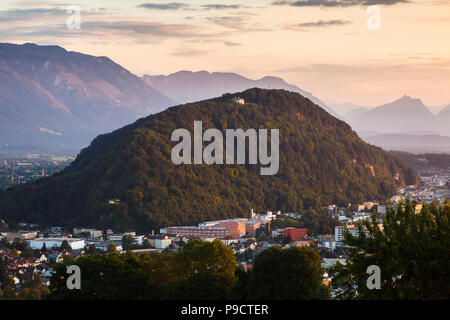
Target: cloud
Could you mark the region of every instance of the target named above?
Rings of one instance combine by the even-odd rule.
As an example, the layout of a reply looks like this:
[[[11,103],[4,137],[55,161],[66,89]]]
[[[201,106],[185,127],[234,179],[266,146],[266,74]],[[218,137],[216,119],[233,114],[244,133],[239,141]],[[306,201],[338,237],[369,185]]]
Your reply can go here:
[[[206,9],[204,10],[209,10],[216,9],[214,10],[229,9],[237,9],[242,8],[242,5],[237,4],[235,5],[214,4],[207,4],[206,5],[202,5],[199,7]]]
[[[204,50],[192,49],[186,49],[188,50],[183,50],[177,51],[172,53],[172,55],[182,57],[191,57],[196,56],[203,55],[209,52],[209,51]]]
[[[244,44],[229,41],[225,41],[224,44],[227,46],[233,47],[236,46],[241,46]]]
[[[355,6],[362,5],[360,6],[383,5],[392,5],[402,3],[410,3],[410,0],[308,0],[286,1],[282,0],[280,1],[276,1],[271,4],[276,5],[282,6],[284,5],[296,7],[315,7],[313,6],[322,7],[344,7]]]
[[[207,17],[206,19],[211,22],[219,26],[236,31],[243,32],[258,32],[273,31],[266,27],[262,27],[258,24],[252,23],[247,16],[243,15],[231,15],[229,16],[223,16]]]
[[[110,41],[116,41],[121,40],[132,41],[141,43],[147,41],[163,41],[170,38],[176,38],[184,40],[205,40],[212,39],[216,40],[225,35],[221,33],[207,32],[205,28],[193,24],[179,23],[167,23],[156,21],[122,20],[95,20],[88,19],[82,20],[81,30],[69,30],[66,25],[66,18],[44,24],[38,25],[28,25],[24,24],[14,25],[8,25],[8,23],[0,23],[0,38],[5,40],[16,41],[21,38],[29,42],[29,39],[44,39],[51,42],[55,38],[68,38],[104,39]],[[62,21],[64,23],[57,23]]]
[[[28,21],[34,19],[53,18],[57,16],[63,16],[61,15],[69,16],[65,10],[58,8],[35,8],[31,9],[15,9],[0,11],[0,23],[11,22],[16,22],[26,20]]]
[[[87,22],[83,24],[83,28],[90,30],[104,30],[121,32],[132,35],[163,37],[166,38],[190,38],[192,37],[199,38],[207,36],[207,34],[202,33],[202,28],[189,24],[169,24],[158,22],[134,21],[105,21]]]
[[[190,7],[188,4],[184,3],[173,2],[171,3],[163,3],[159,4],[153,3],[146,3],[136,6],[138,7],[147,9],[164,10],[176,10]]]
[[[290,27],[299,28],[320,28],[332,26],[339,26],[346,25],[352,23],[351,21],[343,20],[318,20],[320,21],[310,22],[306,22],[298,24],[292,26]]]
[[[238,30],[242,30],[246,29],[247,25],[244,18],[243,17],[235,16],[223,16],[219,17],[209,17],[206,19],[217,25],[231,29]]]

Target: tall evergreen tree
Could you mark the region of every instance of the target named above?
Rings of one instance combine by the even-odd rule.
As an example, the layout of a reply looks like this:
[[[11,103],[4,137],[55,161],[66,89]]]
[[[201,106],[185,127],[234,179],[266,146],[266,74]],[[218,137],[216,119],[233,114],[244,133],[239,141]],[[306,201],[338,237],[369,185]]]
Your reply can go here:
[[[449,224],[450,208],[448,200],[441,204],[434,203],[430,205],[424,204],[420,212],[416,213],[415,202],[406,199],[406,203],[400,203],[395,207],[388,207],[386,213],[380,221],[373,215],[371,220],[362,222],[359,226],[359,236],[355,237],[346,231],[344,243],[348,245],[349,255],[345,266],[338,263],[331,270],[333,288],[337,290],[337,297],[343,299],[450,299],[450,276],[447,269],[450,264],[448,251],[450,244]],[[366,282],[370,276],[367,272],[368,266],[379,266],[381,273],[381,289],[369,289]]]

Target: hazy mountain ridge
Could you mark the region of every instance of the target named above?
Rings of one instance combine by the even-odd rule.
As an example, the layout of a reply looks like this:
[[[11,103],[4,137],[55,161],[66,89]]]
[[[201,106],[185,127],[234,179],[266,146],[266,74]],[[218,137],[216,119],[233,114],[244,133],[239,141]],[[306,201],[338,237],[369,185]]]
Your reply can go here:
[[[309,99],[321,107],[334,116],[339,118],[341,117],[322,101],[310,93],[294,85],[291,85],[281,78],[272,76],[267,76],[257,80],[253,80],[236,73],[226,72],[213,72],[201,71],[195,72],[183,70],[166,76],[162,75],[153,76],[147,75],[143,76],[144,81],[154,88],[181,104],[209,99],[219,96],[226,93],[239,92],[252,88],[271,89],[283,89],[296,92]]]
[[[392,102],[377,107],[371,108],[364,112],[360,112],[364,110],[355,110],[351,113],[347,113],[344,117],[352,126],[357,132],[370,131],[377,132],[381,134],[403,134],[409,132],[421,132],[428,133],[432,132],[437,135],[441,135],[450,136],[450,107],[446,107],[437,114],[433,114],[429,109],[420,99],[414,99],[406,95],[402,97]]]
[[[160,111],[174,103],[174,102],[146,84],[138,77],[106,57],[96,57],[75,52],[70,52],[58,46],[40,46],[33,44],[16,45],[12,44],[0,44],[0,120],[3,124],[0,128],[0,144],[29,145],[85,146],[97,135],[114,130],[143,116]]]
[[[363,137],[363,140],[371,144],[381,147],[386,150],[393,150],[404,151],[417,154],[422,153],[446,153],[450,154],[450,137],[437,135],[423,134],[419,135],[409,134],[380,134],[366,137]]]

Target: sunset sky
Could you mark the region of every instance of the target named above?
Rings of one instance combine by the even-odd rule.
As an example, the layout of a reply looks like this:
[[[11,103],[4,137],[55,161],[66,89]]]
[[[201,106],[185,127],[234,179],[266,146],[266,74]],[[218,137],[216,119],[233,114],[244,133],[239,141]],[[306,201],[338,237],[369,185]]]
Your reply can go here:
[[[2,0],[0,4],[0,42],[49,44],[60,45],[67,49],[97,56],[107,56],[136,74],[167,74],[181,70],[237,72],[254,79],[268,75],[279,76],[324,100],[373,106],[389,102],[406,94],[423,100],[427,106],[450,105],[450,0],[300,0],[296,1],[260,0],[239,1],[229,0],[172,0],[164,1],[112,0],[28,1]],[[81,29],[68,29],[66,23],[68,18],[67,7],[77,4],[81,9]],[[371,14],[366,12],[368,5],[378,5],[381,10],[381,29],[369,29],[366,23]]]

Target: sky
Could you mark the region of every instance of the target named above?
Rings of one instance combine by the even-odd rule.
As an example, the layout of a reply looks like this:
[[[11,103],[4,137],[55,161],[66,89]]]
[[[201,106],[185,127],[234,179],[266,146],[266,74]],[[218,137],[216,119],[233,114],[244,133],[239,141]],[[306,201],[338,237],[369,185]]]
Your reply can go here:
[[[45,45],[59,45],[68,50],[99,56],[107,56],[137,75],[169,74],[180,70],[234,72],[255,79],[269,75],[281,77],[323,100],[369,106],[375,106],[390,102],[405,95],[421,99],[428,106],[450,105],[450,0],[250,0],[246,1],[224,0],[78,0],[60,1],[0,0],[0,41],[20,44],[29,42]],[[76,28],[76,11],[69,10],[73,6],[80,9],[80,26]]]

